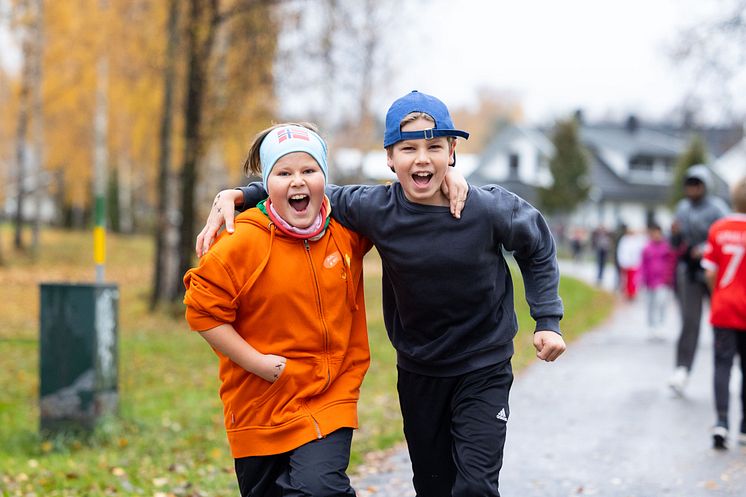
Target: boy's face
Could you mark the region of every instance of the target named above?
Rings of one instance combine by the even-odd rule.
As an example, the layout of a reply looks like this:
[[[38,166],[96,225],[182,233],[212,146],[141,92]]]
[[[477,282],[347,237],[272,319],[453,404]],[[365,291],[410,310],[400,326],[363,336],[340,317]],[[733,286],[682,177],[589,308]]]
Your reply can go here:
[[[408,140],[401,141],[393,145],[387,156],[387,165],[394,170],[408,200],[415,203],[430,205],[448,205],[448,200],[442,193],[441,188],[447,169],[454,159],[455,139],[449,144],[447,137],[437,137],[428,140],[424,139]],[[414,121],[409,122],[402,126],[402,131],[418,131],[433,128],[433,123],[421,117]]]
[[[325,179],[321,168],[314,158],[304,152],[293,152],[282,157],[275,163],[267,179],[267,188],[270,199],[275,209],[281,218],[291,225],[298,228],[307,228],[314,222],[320,211],[324,196]]]

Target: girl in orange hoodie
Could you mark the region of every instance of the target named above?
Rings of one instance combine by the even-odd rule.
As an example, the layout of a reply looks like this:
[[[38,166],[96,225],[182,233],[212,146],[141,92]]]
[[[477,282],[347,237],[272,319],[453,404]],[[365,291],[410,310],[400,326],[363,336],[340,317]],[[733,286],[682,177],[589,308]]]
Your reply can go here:
[[[363,288],[362,259],[372,243],[331,219],[329,199],[324,195],[327,172],[326,144],[310,125],[285,124],[271,127],[256,136],[243,169],[245,173],[261,174],[270,198],[237,216],[234,235],[223,237],[184,277],[187,322],[210,344],[219,357],[220,395],[224,405],[224,420],[242,496],[307,495],[355,496],[346,473],[353,429],[357,427],[357,404],[360,386],[369,364],[369,356]]]

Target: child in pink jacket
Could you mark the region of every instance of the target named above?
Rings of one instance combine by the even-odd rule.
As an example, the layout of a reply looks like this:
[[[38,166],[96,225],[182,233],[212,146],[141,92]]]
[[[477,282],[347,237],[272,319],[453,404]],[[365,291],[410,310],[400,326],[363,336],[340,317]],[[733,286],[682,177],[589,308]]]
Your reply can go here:
[[[665,319],[665,311],[672,284],[676,257],[672,248],[664,237],[660,226],[654,222],[648,228],[649,240],[643,250],[640,271],[641,280],[647,295],[647,320],[651,338],[656,339],[660,338],[660,329]]]

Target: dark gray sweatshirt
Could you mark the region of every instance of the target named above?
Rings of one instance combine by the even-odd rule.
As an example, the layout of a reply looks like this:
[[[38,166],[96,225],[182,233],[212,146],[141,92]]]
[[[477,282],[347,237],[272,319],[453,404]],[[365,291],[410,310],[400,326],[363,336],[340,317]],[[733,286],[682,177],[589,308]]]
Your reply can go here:
[[[407,200],[400,185],[397,181],[391,185],[328,187],[327,192],[332,204],[332,215],[344,225],[368,237],[377,247],[383,266],[382,288],[384,321],[389,337],[397,352],[399,367],[414,373],[435,376],[456,376],[509,359],[513,353],[513,338],[517,331],[512,282],[502,248],[513,253],[522,273],[531,314],[536,322],[536,330],[550,330],[558,333],[563,307],[558,293],[559,275],[554,242],[545,220],[537,210],[518,196],[498,186],[471,187],[460,220],[452,217],[448,207],[417,204]],[[253,183],[243,189],[245,206],[252,206],[267,196],[260,183]]]

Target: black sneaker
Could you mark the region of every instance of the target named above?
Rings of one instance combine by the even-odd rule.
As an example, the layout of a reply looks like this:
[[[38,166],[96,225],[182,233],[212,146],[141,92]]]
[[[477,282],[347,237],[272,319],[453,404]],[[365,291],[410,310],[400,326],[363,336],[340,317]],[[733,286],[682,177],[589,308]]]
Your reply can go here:
[[[727,449],[728,429],[723,426],[718,426],[712,427],[713,448],[719,450],[723,450]]]

